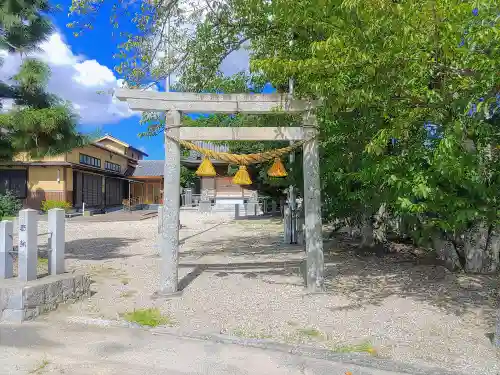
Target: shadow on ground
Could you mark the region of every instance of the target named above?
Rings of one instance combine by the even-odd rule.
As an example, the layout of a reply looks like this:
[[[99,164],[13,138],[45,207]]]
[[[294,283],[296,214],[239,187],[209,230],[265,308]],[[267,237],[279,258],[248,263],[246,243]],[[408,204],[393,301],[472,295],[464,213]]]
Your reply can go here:
[[[0,327],[0,346],[16,348],[33,348],[34,346],[38,346],[46,348],[55,347],[59,347],[60,344],[41,336],[37,331],[37,327],[30,325],[12,325],[2,324]]]
[[[443,309],[450,314],[461,316],[467,313],[477,314],[489,325],[495,324],[499,285],[498,276],[452,273],[436,263],[426,255],[418,256],[414,254],[390,253],[382,256],[366,250],[358,250],[356,243],[325,242],[325,294],[343,295],[353,301],[352,305],[332,308],[345,310],[356,309],[369,305],[382,305],[387,298],[394,296],[413,299]],[[278,284],[301,285],[298,278],[292,279],[288,276],[299,276],[304,281],[305,266],[300,259],[290,259],[305,251],[302,247],[295,245],[283,245],[281,236],[254,236],[249,232],[249,238],[236,237],[203,242],[196,249],[180,253],[181,267],[195,267],[194,271],[183,280],[183,288],[203,271],[213,271],[222,278],[227,273],[241,273],[247,277],[276,276],[264,281]]]
[[[121,250],[139,241],[138,240],[127,238],[106,237],[102,238],[80,239],[66,242],[66,247],[65,251],[67,259],[90,260],[100,260],[122,258],[126,258],[134,256],[136,254],[127,254],[122,252]]]
[[[424,264],[419,264],[417,260],[403,260],[397,255],[388,255],[383,258],[372,255],[360,255],[353,251],[326,254],[325,287],[327,293],[343,294],[354,300],[354,304],[341,309],[356,309],[365,305],[381,305],[386,298],[393,296],[411,298],[444,309],[448,313],[460,316],[468,312],[476,312],[481,310],[488,324],[494,324],[496,305],[496,295],[498,295],[498,282],[495,276],[458,274],[452,273],[440,265]]]

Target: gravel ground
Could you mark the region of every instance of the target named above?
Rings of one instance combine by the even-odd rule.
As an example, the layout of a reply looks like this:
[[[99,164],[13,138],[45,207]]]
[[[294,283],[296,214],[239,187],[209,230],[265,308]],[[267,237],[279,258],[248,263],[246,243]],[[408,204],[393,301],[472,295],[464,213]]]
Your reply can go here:
[[[437,266],[416,264],[398,257],[378,258],[370,254],[360,255],[331,244],[326,246],[327,278],[325,294],[305,294],[300,269],[304,254],[298,248],[280,245],[280,224],[275,221],[233,221],[225,214],[205,216],[183,210],[180,221],[187,227],[181,230],[180,285],[184,288],[182,296],[168,301],[151,299],[158,286],[159,262],[156,245],[156,219],[133,222],[67,222],[67,270],[85,270],[93,275],[95,295],[89,299],[72,305],[63,306],[43,319],[55,321],[76,316],[116,319],[123,313],[137,308],[157,306],[172,319],[179,330],[229,334],[246,337],[269,338],[288,343],[300,343],[347,351],[354,345],[375,349],[378,355],[413,364],[428,364],[472,375],[496,375],[500,374],[499,353],[493,349],[487,335],[493,331],[497,281],[486,277],[454,275]],[[47,223],[39,223],[41,232]]]

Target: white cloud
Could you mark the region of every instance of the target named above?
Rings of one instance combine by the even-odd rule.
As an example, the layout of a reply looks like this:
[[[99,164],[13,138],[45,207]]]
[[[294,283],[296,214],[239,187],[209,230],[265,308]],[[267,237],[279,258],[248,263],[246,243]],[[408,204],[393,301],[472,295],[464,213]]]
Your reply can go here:
[[[51,69],[51,76],[47,90],[57,95],[63,99],[71,102],[76,112],[80,115],[82,124],[101,125],[115,123],[124,118],[139,114],[130,110],[127,104],[119,101],[110,94],[111,90],[123,86],[123,80],[117,79],[113,72],[107,67],[94,60],[87,59],[83,56],[75,55],[63,39],[60,33],[56,32],[46,41],[40,45],[41,51],[33,54],[47,63]],[[0,73],[0,79],[6,80],[13,76],[17,71],[22,59],[17,53],[8,55],[0,50],[0,55],[5,60]]]

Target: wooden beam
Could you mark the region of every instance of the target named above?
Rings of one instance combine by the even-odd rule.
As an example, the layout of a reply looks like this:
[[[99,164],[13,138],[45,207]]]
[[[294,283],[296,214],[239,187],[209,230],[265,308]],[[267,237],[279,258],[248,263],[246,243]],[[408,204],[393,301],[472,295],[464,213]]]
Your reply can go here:
[[[204,94],[190,93],[160,92],[124,89],[116,89],[115,94],[118,99],[127,102],[132,110],[145,111],[161,111],[176,110],[188,113],[252,113],[256,114],[260,113],[287,112],[302,112],[310,110],[316,107],[319,103],[318,101],[288,100],[287,95],[283,94]]]
[[[237,127],[233,128],[213,127],[182,127],[180,130],[180,139],[194,141],[224,141],[239,140],[243,141],[286,140],[294,140],[296,141],[304,139],[304,130],[300,127]]]

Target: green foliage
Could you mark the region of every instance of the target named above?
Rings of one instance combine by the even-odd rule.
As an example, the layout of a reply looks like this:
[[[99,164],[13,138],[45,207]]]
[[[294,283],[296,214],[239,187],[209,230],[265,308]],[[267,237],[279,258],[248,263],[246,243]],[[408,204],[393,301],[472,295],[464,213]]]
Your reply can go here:
[[[321,141],[321,174],[323,209],[327,219],[373,215],[381,204],[386,204],[392,214],[402,216],[419,225],[418,237],[437,231],[448,235],[462,233],[477,221],[498,225],[500,191],[498,146],[500,142],[498,114],[500,107],[498,76],[500,62],[499,3],[495,0],[476,2],[422,0],[418,2],[383,0],[364,2],[357,0],[213,0],[209,7],[193,5],[180,9],[177,2],[156,3],[133,19],[139,30],[138,38],[129,38],[120,58],[128,61],[123,71],[132,85],[166,76],[175,68],[180,78],[180,87],[186,91],[216,91],[221,85],[220,63],[228,54],[244,45],[250,52],[250,76],[240,75],[232,84],[245,82],[246,87],[254,83],[270,82],[281,92],[287,92],[289,77],[294,79],[294,96],[309,99],[321,98],[323,105],[317,112]],[[196,120],[192,125],[216,126],[273,125],[294,123],[277,117],[217,116]],[[165,39],[167,34],[152,32],[166,29],[166,19],[172,19],[170,41],[179,49],[154,65],[157,55],[154,44]],[[264,143],[230,144],[232,152],[250,152],[264,149]],[[74,2],[78,11],[94,9],[96,1],[80,0]],[[186,32],[181,26],[188,19],[198,26]],[[264,180],[263,169],[257,174]],[[430,134],[429,125],[437,134]]]
[[[49,200],[43,200],[41,204],[41,208],[43,212],[47,212],[51,209],[55,208],[59,208],[63,209],[67,211],[68,210],[72,207],[70,203],[65,201]]]
[[[15,217],[22,208],[22,203],[12,192],[8,191],[3,194],[0,194],[0,218],[5,217]]]
[[[182,188],[187,188],[195,184],[195,183],[199,178],[195,173],[195,172],[189,169],[184,166],[181,166],[180,183]]]
[[[12,78],[12,83],[0,82],[0,108],[6,98],[14,102],[14,109],[0,113],[0,160],[10,160],[16,152],[28,152],[32,158],[39,158],[48,155],[59,154],[84,144],[89,140],[77,132],[76,127],[77,117],[73,114],[70,104],[45,91],[50,74],[48,66],[35,58],[25,57],[22,62],[19,72]],[[40,0],[36,1],[8,1],[6,5],[0,9],[0,51],[4,50],[9,53],[27,54],[35,50],[38,44],[46,39],[52,30],[52,25],[46,13],[52,10],[47,1]]]

